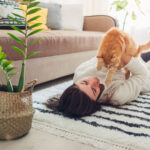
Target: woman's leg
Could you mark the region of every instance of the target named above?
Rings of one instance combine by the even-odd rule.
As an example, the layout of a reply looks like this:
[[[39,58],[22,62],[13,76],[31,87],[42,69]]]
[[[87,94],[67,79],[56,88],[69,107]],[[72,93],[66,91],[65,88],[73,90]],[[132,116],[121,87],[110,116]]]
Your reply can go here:
[[[149,52],[143,53],[141,54],[141,58],[146,62],[150,60],[150,50]]]

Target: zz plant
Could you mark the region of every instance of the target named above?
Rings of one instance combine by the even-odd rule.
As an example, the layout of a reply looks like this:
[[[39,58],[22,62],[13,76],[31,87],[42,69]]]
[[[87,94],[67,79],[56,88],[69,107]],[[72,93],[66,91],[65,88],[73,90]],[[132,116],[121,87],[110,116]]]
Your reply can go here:
[[[16,26],[10,25],[11,28],[19,32],[24,36],[24,40],[22,40],[18,37],[11,33],[8,33],[9,36],[22,45],[23,45],[24,49],[20,49],[19,47],[13,46],[12,45],[12,49],[16,51],[21,54],[23,58],[22,60],[22,64],[21,71],[17,88],[17,92],[21,92],[22,89],[24,85],[25,72],[25,68],[26,60],[30,57],[39,53],[39,51],[29,52],[28,53],[28,48],[32,45],[36,43],[38,41],[42,39],[40,38],[34,40],[30,43],[28,43],[28,38],[37,33],[43,30],[41,29],[32,30],[33,28],[38,27],[43,23],[36,23],[31,26],[28,26],[29,23],[36,20],[41,17],[39,15],[35,15],[35,16],[29,19],[28,18],[29,15],[34,14],[41,10],[42,9],[35,7],[37,6],[41,3],[34,0],[22,0],[22,3],[19,4],[24,5],[26,6],[26,10],[24,10],[20,8],[16,8],[14,9],[18,9],[24,12],[24,16],[19,15],[15,13],[12,13],[13,15],[17,17],[22,18],[25,20],[25,23],[22,22],[16,19],[14,18],[16,17],[9,16],[9,18],[18,23],[22,25],[25,25],[25,30],[22,30]],[[7,86],[8,92],[14,92],[14,90],[10,80],[10,76],[17,74],[15,73],[9,73],[9,71],[13,70],[16,68],[12,66],[12,62],[10,59],[9,61],[4,58],[6,58],[6,54],[1,51],[1,48],[0,50],[0,66],[5,76],[7,82]]]
[[[12,76],[16,74],[16,72],[9,72],[15,69],[15,67],[13,67],[12,62],[14,61],[10,60],[8,60],[6,59],[6,55],[3,51],[2,53],[2,48],[0,45],[0,68],[2,71],[6,79],[7,83],[7,88],[9,92],[13,92],[13,87],[10,79],[11,77]]]

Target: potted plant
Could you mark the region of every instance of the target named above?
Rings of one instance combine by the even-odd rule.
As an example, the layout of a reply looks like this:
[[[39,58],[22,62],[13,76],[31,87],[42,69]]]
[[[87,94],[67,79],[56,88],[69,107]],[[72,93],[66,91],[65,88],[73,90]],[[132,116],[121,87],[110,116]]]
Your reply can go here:
[[[132,20],[136,20],[137,13],[140,13],[144,15],[144,13],[141,9],[141,4],[140,0],[113,0],[111,4],[111,9],[114,8],[115,8],[115,11],[118,12],[119,16],[121,13],[125,16],[121,17],[124,19],[122,19],[121,28],[123,30],[125,30],[125,26],[127,21],[127,18],[131,17]],[[131,7],[132,5],[133,3],[135,7]]]
[[[29,19],[27,19],[29,15],[33,14],[41,10],[35,6],[38,6],[40,2],[36,2],[35,0],[22,0],[21,6],[22,5],[26,5],[26,10],[21,10],[24,11],[25,16],[21,16],[17,14],[13,13],[14,16],[20,17],[24,19],[25,21],[25,30],[21,30],[20,28],[11,25],[10,27],[15,30],[21,33],[24,37],[24,41],[19,38],[16,36],[10,33],[7,34],[17,42],[23,45],[24,49],[20,49],[19,47],[12,46],[13,50],[14,50],[21,54],[23,58],[22,60],[22,64],[18,86],[14,87],[11,82],[11,77],[15,75],[17,73],[13,71],[15,70],[15,68],[12,64],[13,60],[7,60],[6,58],[6,54],[2,51],[2,47],[0,47],[0,71],[1,69],[6,79],[7,86],[5,87],[0,87],[0,139],[8,139],[6,140],[17,138],[24,135],[25,134],[29,131],[31,127],[32,119],[34,112],[34,110],[32,106],[32,91],[34,86],[36,82],[36,80],[34,80],[25,85],[24,84],[25,65],[28,58],[40,52],[28,52],[28,48],[35,43],[40,40],[40,38],[35,40],[30,43],[28,43],[28,38],[33,35],[41,31],[42,31],[42,29],[30,30],[41,25],[43,23],[36,23],[31,26],[28,26],[28,23],[33,21],[40,17],[41,16],[36,16]],[[23,24],[22,22],[18,20],[11,16],[9,16],[9,18],[19,23],[19,24]],[[21,11],[20,7],[15,9],[20,9]]]

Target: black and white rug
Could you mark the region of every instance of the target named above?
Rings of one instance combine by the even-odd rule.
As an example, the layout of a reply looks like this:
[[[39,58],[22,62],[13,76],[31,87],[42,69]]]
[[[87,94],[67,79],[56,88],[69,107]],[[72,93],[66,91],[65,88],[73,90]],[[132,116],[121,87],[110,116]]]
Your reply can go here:
[[[50,109],[46,108],[45,104],[46,100],[55,95],[62,93],[64,89],[68,86],[72,84],[71,80],[62,84],[41,90],[33,93],[33,101],[34,101],[33,105],[36,111],[33,120],[33,127],[39,129],[44,130],[53,134],[64,137],[69,138],[69,139],[92,145],[103,150],[150,150],[150,93],[145,94],[140,96],[135,100],[131,103],[120,107],[112,106],[111,105],[103,106],[101,110],[87,117],[79,118],[78,119],[70,118],[64,116],[60,113],[54,111]]]

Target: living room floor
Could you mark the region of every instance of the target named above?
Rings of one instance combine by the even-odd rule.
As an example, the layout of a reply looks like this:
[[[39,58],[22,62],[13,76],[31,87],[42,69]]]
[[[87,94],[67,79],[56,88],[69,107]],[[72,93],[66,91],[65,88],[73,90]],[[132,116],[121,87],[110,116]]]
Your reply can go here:
[[[38,130],[32,127],[28,134],[21,138],[15,140],[7,141],[0,141],[0,150],[98,150],[98,149],[90,145],[85,144],[70,140],[63,137],[56,136],[46,132]],[[35,91],[40,90],[48,86],[49,85],[53,86],[54,85],[58,85],[61,83],[68,81],[72,79],[72,76],[68,76],[57,80],[52,81],[48,83],[40,85],[35,88]]]
[[[60,137],[53,135],[50,134],[42,131],[40,131],[36,129],[32,128],[28,134],[21,138],[16,140],[8,141],[0,141],[0,150],[99,150],[89,145],[87,145],[73,141]]]

